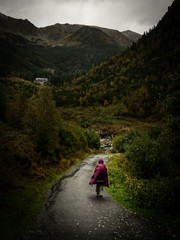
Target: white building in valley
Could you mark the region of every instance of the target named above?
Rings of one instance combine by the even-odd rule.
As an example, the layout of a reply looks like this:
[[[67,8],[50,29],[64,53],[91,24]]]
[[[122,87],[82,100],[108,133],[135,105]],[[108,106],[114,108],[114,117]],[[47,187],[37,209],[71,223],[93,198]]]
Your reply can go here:
[[[36,83],[40,83],[42,86],[43,84],[48,82],[48,78],[36,78],[35,81]]]

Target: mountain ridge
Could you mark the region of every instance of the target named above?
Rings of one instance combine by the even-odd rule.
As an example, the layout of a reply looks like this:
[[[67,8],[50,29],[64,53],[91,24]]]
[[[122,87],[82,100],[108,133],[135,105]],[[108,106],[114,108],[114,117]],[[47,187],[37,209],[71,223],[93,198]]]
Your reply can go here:
[[[38,28],[28,20],[18,19],[13,18],[0,13],[0,43],[1,47],[0,68],[0,76],[19,76],[27,80],[32,81],[37,77],[46,77],[53,85],[60,86],[65,82],[71,82],[73,78],[85,73],[90,68],[104,61],[108,58],[117,54],[121,51],[130,46],[134,42],[132,40],[121,33],[117,30],[103,28],[94,26],[90,26],[78,24],[62,24],[58,23],[45,27]],[[137,34],[137,38],[142,36]]]
[[[0,13],[0,29],[4,31],[13,33],[17,35],[20,35],[25,38],[34,43],[39,44],[50,46],[73,46],[73,44],[70,40],[77,31],[82,35],[80,29],[88,28],[90,31],[94,32],[94,29],[98,29],[102,35],[106,34],[106,40],[110,38],[113,46],[114,44],[119,47],[125,48],[131,45],[133,42],[138,40],[141,36],[140,34],[132,32],[133,31],[127,30],[136,36],[132,38],[132,34],[126,35],[117,30],[105,28],[97,26],[93,26],[78,24],[63,24],[57,23],[53,25],[38,28],[28,20],[18,19],[10,17]],[[75,43],[75,47],[82,44]]]

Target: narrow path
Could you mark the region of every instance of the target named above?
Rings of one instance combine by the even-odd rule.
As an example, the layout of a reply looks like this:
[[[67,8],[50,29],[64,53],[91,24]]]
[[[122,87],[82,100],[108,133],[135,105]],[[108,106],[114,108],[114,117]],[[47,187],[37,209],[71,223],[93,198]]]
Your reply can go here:
[[[103,198],[97,198],[95,194],[95,186],[91,187],[88,183],[94,171],[96,165],[99,158],[103,158],[105,162],[108,160],[108,155],[91,155],[78,165],[76,166],[69,172],[49,190],[46,205],[36,229],[30,233],[26,239],[31,240],[72,240],[76,239],[89,240],[131,240],[135,239],[142,240],[170,240],[171,238],[163,233],[157,228],[153,227],[150,223],[144,221],[124,208],[119,204],[113,201],[111,197],[104,190],[103,194]]]

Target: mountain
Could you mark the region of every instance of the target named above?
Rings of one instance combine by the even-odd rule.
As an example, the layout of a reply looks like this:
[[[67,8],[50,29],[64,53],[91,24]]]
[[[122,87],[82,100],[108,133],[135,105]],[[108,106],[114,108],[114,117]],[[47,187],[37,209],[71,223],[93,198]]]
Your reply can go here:
[[[19,35],[25,37],[29,40],[30,38],[30,36],[38,36],[38,31],[37,27],[36,27],[30,22],[26,19],[25,20],[19,19],[15,19],[7,16],[1,13],[0,14],[0,27],[1,31],[4,30],[6,32],[15,33],[13,34]]]
[[[115,55],[133,43],[132,37],[127,37],[118,31],[94,26],[89,26],[74,24],[60,24],[58,23],[51,26],[40,28],[37,27],[27,20],[17,19],[1,14],[0,15],[0,43],[1,47],[0,66],[0,76],[7,76],[12,75],[21,77],[27,80],[33,81],[37,77],[46,77],[54,85],[59,86],[67,82],[71,82],[74,77],[77,77],[83,74],[94,65],[96,65],[110,57]]]
[[[160,110],[160,106],[159,102],[167,95],[179,90],[179,85],[180,71],[179,67],[180,57],[180,14],[180,0],[175,0],[163,18],[159,22],[155,28],[142,36],[137,43],[135,43],[129,48],[92,69],[86,74],[73,80],[71,85],[66,88],[62,88],[58,95],[56,95],[58,104],[60,105],[87,106],[94,106],[101,105],[106,106],[111,104],[113,105],[117,105],[117,111],[113,114],[120,115],[126,115],[136,117],[143,117],[150,116],[154,114],[159,114]],[[124,34],[130,35],[132,34],[128,31]]]
[[[115,47],[118,45],[117,42],[110,37],[99,29],[86,26],[82,27],[71,35],[66,39],[66,45],[71,46],[81,47],[100,48],[104,48],[113,46]]]
[[[124,31],[121,33],[132,41],[135,42],[137,42],[141,37],[141,35],[135,32],[128,30]]]
[[[94,26],[89,26],[74,24],[75,25],[65,24],[57,24],[49,26],[42,28],[38,28],[26,19],[25,20],[12,18],[7,16],[0,13],[0,29],[9,32],[19,35],[34,43],[42,44],[50,46],[72,46],[76,47],[80,45],[83,40],[84,36],[83,35],[85,30],[89,32],[88,34],[91,36],[95,33],[99,35],[98,39],[105,40],[105,46],[108,38],[108,45],[114,45],[124,48],[131,45],[133,41],[137,41],[142,35],[135,33],[127,35],[119,32],[120,31]],[[86,41],[89,41],[87,34],[87,37]],[[80,43],[77,42],[80,41]]]

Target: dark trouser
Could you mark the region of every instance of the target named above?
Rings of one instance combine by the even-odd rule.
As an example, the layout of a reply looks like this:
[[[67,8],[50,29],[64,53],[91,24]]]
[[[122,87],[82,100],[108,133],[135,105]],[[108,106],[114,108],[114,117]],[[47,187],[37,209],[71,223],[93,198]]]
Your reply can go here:
[[[100,180],[98,180],[96,184],[96,189],[97,195],[100,195],[100,192],[103,191],[103,185],[104,181]]]

